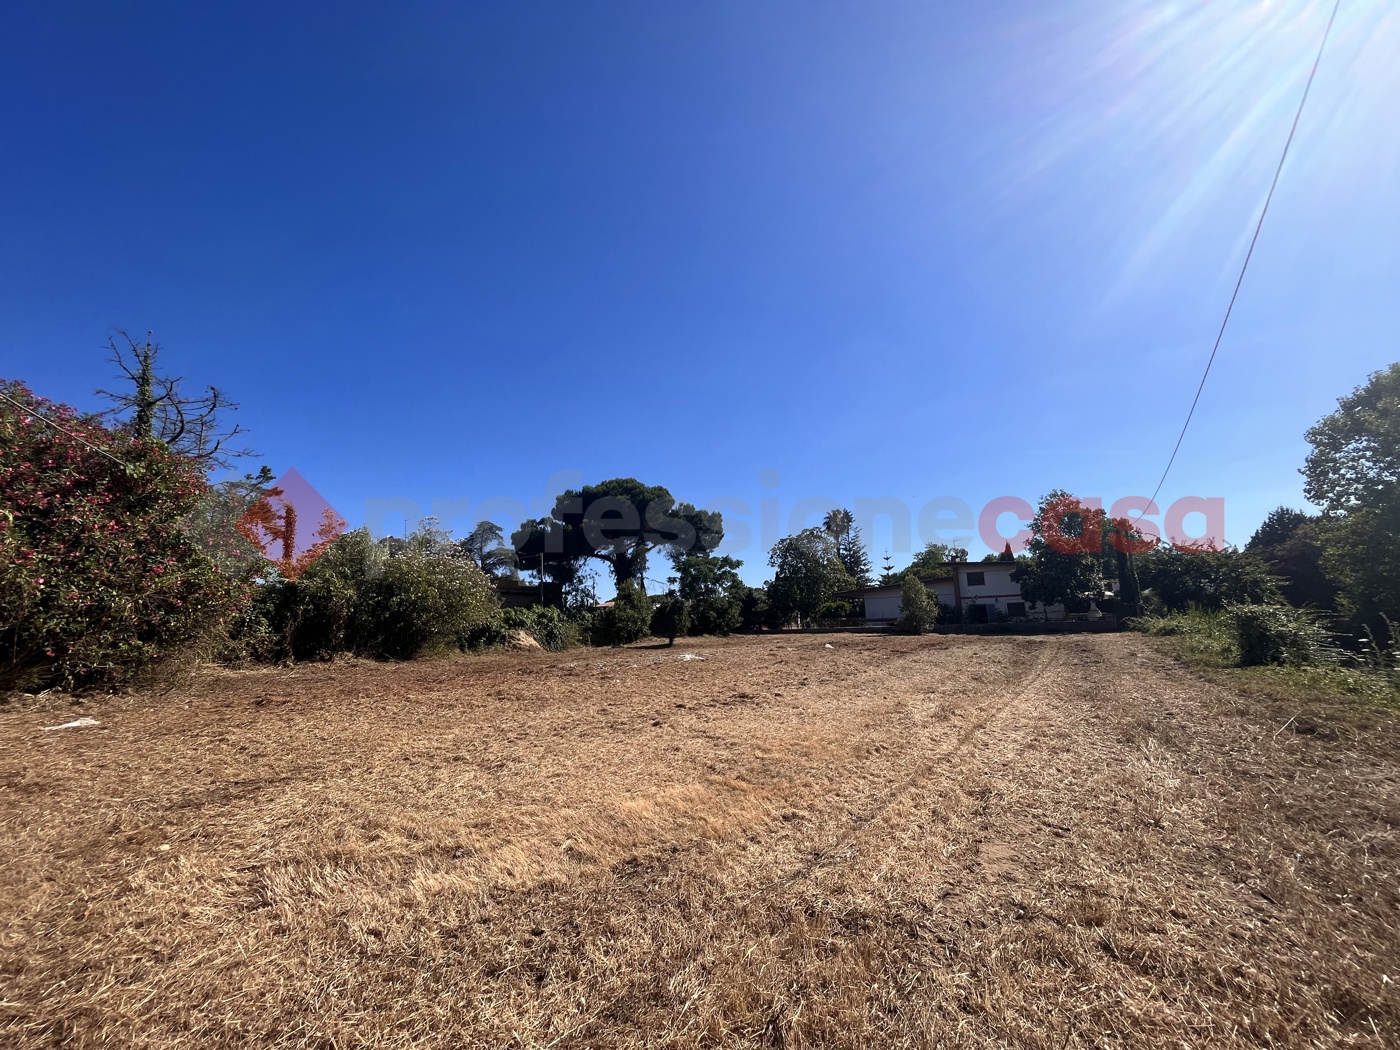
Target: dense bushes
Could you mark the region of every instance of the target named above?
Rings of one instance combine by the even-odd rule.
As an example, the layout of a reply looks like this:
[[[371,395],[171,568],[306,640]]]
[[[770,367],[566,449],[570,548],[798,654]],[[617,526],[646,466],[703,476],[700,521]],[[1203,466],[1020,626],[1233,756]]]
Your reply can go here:
[[[265,657],[303,659],[348,652],[366,656],[405,659],[427,652],[457,648],[497,618],[498,603],[487,577],[471,560],[451,556],[432,530],[422,530],[391,552],[386,545],[375,544],[363,528],[342,536],[296,580],[274,580],[261,588],[257,601],[262,620],[248,625],[249,637]]]
[[[674,594],[668,594],[660,599],[653,611],[650,623],[650,633],[656,637],[665,637],[672,645],[677,635],[684,635],[689,632],[691,616],[690,603]]]
[[[704,551],[693,551],[675,560],[678,597],[688,602],[688,633],[698,635],[728,635],[744,623],[744,602],[749,589],[743,583],[737,571],[743,563],[731,557],[715,555]]]
[[[1274,603],[1279,597],[1278,582],[1270,573],[1267,565],[1253,553],[1230,549],[1220,550],[1181,548],[1164,544],[1136,557],[1137,581],[1166,611],[1181,612],[1193,607],[1216,610],[1232,604]]]
[[[1368,653],[1354,654],[1335,646],[1331,636],[1315,614],[1285,606],[1242,605],[1223,610],[1209,611],[1196,608],[1184,613],[1147,617],[1130,621],[1134,629],[1166,637],[1167,643],[1183,661],[1210,674],[1226,676],[1232,687],[1286,699],[1291,703],[1342,695],[1364,698],[1387,705],[1400,704],[1400,637],[1375,642]]]
[[[523,630],[530,634],[545,650],[560,651],[579,644],[580,639],[578,628],[560,610],[547,607],[536,607],[529,609],[515,609],[505,610],[502,620],[508,630]]]
[[[1235,628],[1241,666],[1289,665],[1300,666],[1316,663],[1335,662],[1339,655],[1331,635],[1311,611],[1280,604],[1231,605],[1227,610]]]
[[[1185,612],[1141,617],[1128,621],[1130,628],[1144,633],[1172,638],[1175,647],[1193,662],[1203,666],[1218,667],[1238,666],[1239,655],[1237,634],[1233,624],[1225,614],[1219,611],[1208,611],[1195,607]]]
[[[497,601],[483,572],[472,562],[411,550],[400,555],[383,559],[378,572],[365,579],[361,588],[355,639],[358,651],[366,655],[380,655],[396,659],[408,659],[424,651],[454,649],[473,627],[492,616]]]
[[[514,632],[523,631],[534,639],[542,648],[552,651],[560,651],[579,644],[581,636],[578,626],[567,618],[564,613],[554,608],[537,606],[530,608],[508,608],[473,630],[465,637],[465,647],[476,649],[503,646],[509,643]]]
[[[593,645],[626,645],[647,636],[650,629],[652,611],[650,599],[638,584],[629,580],[620,584],[612,604],[602,609],[594,618],[589,639]]]
[[[1316,613],[1282,604],[1240,604],[1217,610],[1207,610],[1196,607],[1184,613],[1141,618],[1130,622],[1133,628],[1147,633],[1178,638],[1193,657],[1213,665],[1254,667],[1276,665],[1297,667],[1338,663],[1344,655]]]
[[[157,442],[137,440],[71,408],[50,403],[14,383],[0,385],[8,400],[0,401],[0,685],[1,689],[115,684],[213,637],[247,594],[243,580],[220,571],[182,527],[208,490],[199,468]]]

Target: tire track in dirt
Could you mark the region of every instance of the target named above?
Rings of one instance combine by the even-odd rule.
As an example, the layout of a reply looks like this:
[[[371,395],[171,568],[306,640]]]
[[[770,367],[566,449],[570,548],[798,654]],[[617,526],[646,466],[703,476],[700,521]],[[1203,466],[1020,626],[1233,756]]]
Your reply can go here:
[[[754,898],[782,886],[794,886],[828,866],[854,860],[857,844],[878,826],[879,819],[912,793],[925,791],[938,770],[947,768],[970,750],[976,740],[1012,711],[1045,694],[1047,680],[1063,665],[1063,652],[1055,645],[1039,645],[1034,661],[1014,688],[988,698],[984,705],[950,742],[945,741],[946,728],[940,725],[932,727],[923,740],[911,742],[906,749],[915,755],[914,767],[897,782],[878,791],[868,799],[860,813],[850,813],[843,827],[835,831],[827,845],[816,848],[807,860],[785,874],[754,888]],[[884,678],[889,669],[870,671],[870,676]]]

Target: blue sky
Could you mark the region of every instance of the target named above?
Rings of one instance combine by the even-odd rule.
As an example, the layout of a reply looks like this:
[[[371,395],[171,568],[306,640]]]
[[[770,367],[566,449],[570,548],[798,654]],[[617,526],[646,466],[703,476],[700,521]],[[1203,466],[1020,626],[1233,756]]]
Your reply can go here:
[[[458,533],[483,509],[508,527],[511,505],[529,508],[562,479],[633,475],[698,503],[726,498],[751,581],[765,577],[761,500],[785,533],[798,501],[896,497],[916,512],[934,497],[1035,499],[1053,486],[1111,501],[1152,492],[1195,390],[1331,5],[1316,2],[749,3],[64,4],[11,4],[0,81],[7,160],[0,168],[0,374],[85,408],[110,377],[102,346],[112,329],[154,330],[171,371],[228,389],[273,470],[296,467],[355,525],[393,500],[460,511]],[[1400,11],[1386,0],[1346,0],[1213,375],[1162,498],[1224,496],[1227,540],[1241,544],[1272,505],[1301,502],[1302,432],[1372,371],[1396,359],[1400,300],[1400,146],[1392,104],[1400,94]],[[869,538],[876,561],[893,538],[882,518]]]

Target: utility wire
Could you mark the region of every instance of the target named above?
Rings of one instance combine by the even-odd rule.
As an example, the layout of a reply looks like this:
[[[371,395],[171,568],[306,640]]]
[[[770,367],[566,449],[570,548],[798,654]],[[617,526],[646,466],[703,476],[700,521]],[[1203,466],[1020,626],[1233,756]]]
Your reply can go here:
[[[26,414],[71,437],[87,447],[91,450],[100,454],[127,468],[128,464],[115,455],[91,443],[78,434],[63,427],[39,413],[34,408],[12,398],[1,390],[0,397]]]
[[[1176,458],[1193,417],[1231,316],[1285,162],[1296,132],[1325,48],[1342,1],[1336,0],[1310,71],[1277,167],[1231,297],[1211,353],[1182,428],[1167,464],[1148,503],[1154,503]],[[1132,521],[1134,526],[1147,512],[1146,508]]]

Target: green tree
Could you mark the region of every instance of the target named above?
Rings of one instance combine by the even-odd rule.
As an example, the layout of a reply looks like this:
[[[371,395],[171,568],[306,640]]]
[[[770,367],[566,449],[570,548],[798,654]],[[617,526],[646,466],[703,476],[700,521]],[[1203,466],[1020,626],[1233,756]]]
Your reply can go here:
[[[1312,447],[1303,468],[1306,498],[1323,508],[1325,519],[1319,531],[1325,548],[1323,566],[1339,587],[1339,603],[1357,628],[1385,631],[1384,620],[1400,620],[1400,366],[1399,362],[1371,375],[1366,384],[1339,400],[1338,409],[1321,420],[1305,434]]]
[[[838,544],[847,535],[854,526],[854,515],[849,509],[837,508],[828,512],[823,518],[823,528]]]
[[[1290,539],[1301,525],[1308,521],[1310,516],[1303,511],[1281,505],[1269,513],[1244,547],[1246,551],[1253,551],[1278,545]]]
[[[859,526],[854,526],[838,541],[837,555],[855,587],[867,587],[873,583],[873,571]]]
[[[1106,533],[1106,524],[1102,511],[1087,506],[1064,490],[1055,489],[1043,497],[1029,526],[1032,536],[1027,546],[1029,559],[1012,572],[1012,580],[1019,583],[1022,596],[1029,602],[1050,605],[1101,591]]]
[[[666,487],[645,485],[634,478],[617,478],[560,494],[550,518],[522,524],[512,541],[524,566],[531,567],[541,554],[561,566],[595,558],[608,566],[616,583],[643,581],[649,553],[660,548],[675,556],[692,550],[711,551],[723,540],[723,517],[717,512],[703,511],[688,503],[678,503]]]
[[[490,521],[484,520],[475,525],[472,531],[456,545],[459,556],[468,558],[490,577],[510,576],[515,574],[517,563],[516,551],[505,543],[501,527]]]
[[[563,609],[570,606],[577,592],[591,589],[587,586],[586,557],[573,546],[566,551],[566,528],[563,523],[552,518],[526,519],[512,535],[511,544],[519,567],[533,576],[543,592],[543,604]]]
[[[891,586],[900,583],[902,575],[893,568],[893,559],[887,550],[882,557],[881,573],[877,583],[882,586]]]
[[[1209,610],[1216,610],[1228,605],[1276,602],[1280,599],[1278,584],[1263,561],[1253,553],[1232,549],[1179,548],[1168,544],[1160,544],[1153,550],[1136,557],[1138,579],[1143,589],[1150,592],[1171,611],[1183,611],[1194,605]]]
[[[629,644],[648,636],[653,612],[650,600],[639,584],[632,580],[625,580],[619,585],[613,602],[599,614],[597,625],[598,640],[607,645],[618,646]]]
[[[767,591],[760,587],[745,587],[741,599],[741,614],[740,629],[747,631],[757,631],[763,628],[775,628],[781,626],[769,603]]]
[[[967,549],[934,542],[930,542],[916,554],[905,574],[912,572],[922,578],[949,574],[950,563],[967,561],[968,553]]]
[[[688,632],[690,621],[690,604],[673,591],[659,598],[655,606],[650,623],[650,633],[657,637],[666,637],[669,645],[674,645],[675,638]]]
[[[854,515],[849,509],[837,508],[827,513],[823,521],[823,527],[836,543],[837,555],[855,586],[860,587],[869,586],[873,581],[872,567],[863,540],[860,529],[854,524]]]
[[[822,528],[809,528],[795,535],[781,538],[770,551],[768,562],[775,571],[774,577],[767,585],[770,608],[786,623],[795,618],[802,624],[811,622],[836,593],[854,586],[838,556],[836,540]]]
[[[1325,553],[1324,539],[1326,524],[1321,517],[1290,508],[1280,506],[1270,513],[1246,545],[1245,552],[1257,556],[1278,579],[1283,597],[1294,607],[1310,606],[1329,611],[1336,608],[1336,586],[1328,577],[1323,564]]]
[[[677,576],[679,597],[688,603],[690,634],[727,635],[739,628],[743,620],[743,603],[748,590],[739,576],[740,561],[728,556],[719,556],[700,551],[691,551],[674,560]]]
[[[1360,635],[1369,629],[1376,636],[1385,637],[1389,630],[1387,622],[1400,623],[1400,501],[1388,505],[1358,508],[1322,521],[1317,530],[1323,545],[1322,564],[1328,578],[1337,588],[1337,606],[1350,619],[1352,628]]]
[[[902,587],[901,614],[896,624],[898,631],[909,634],[922,634],[937,622],[939,610],[937,602],[917,576],[911,573],[905,576]]]
[[[1400,361],[1371,375],[1367,383],[1340,400],[1338,409],[1318,422],[1304,435],[1313,447],[1303,468],[1306,498],[1331,514],[1344,514],[1356,509],[1389,507],[1400,500]]]

